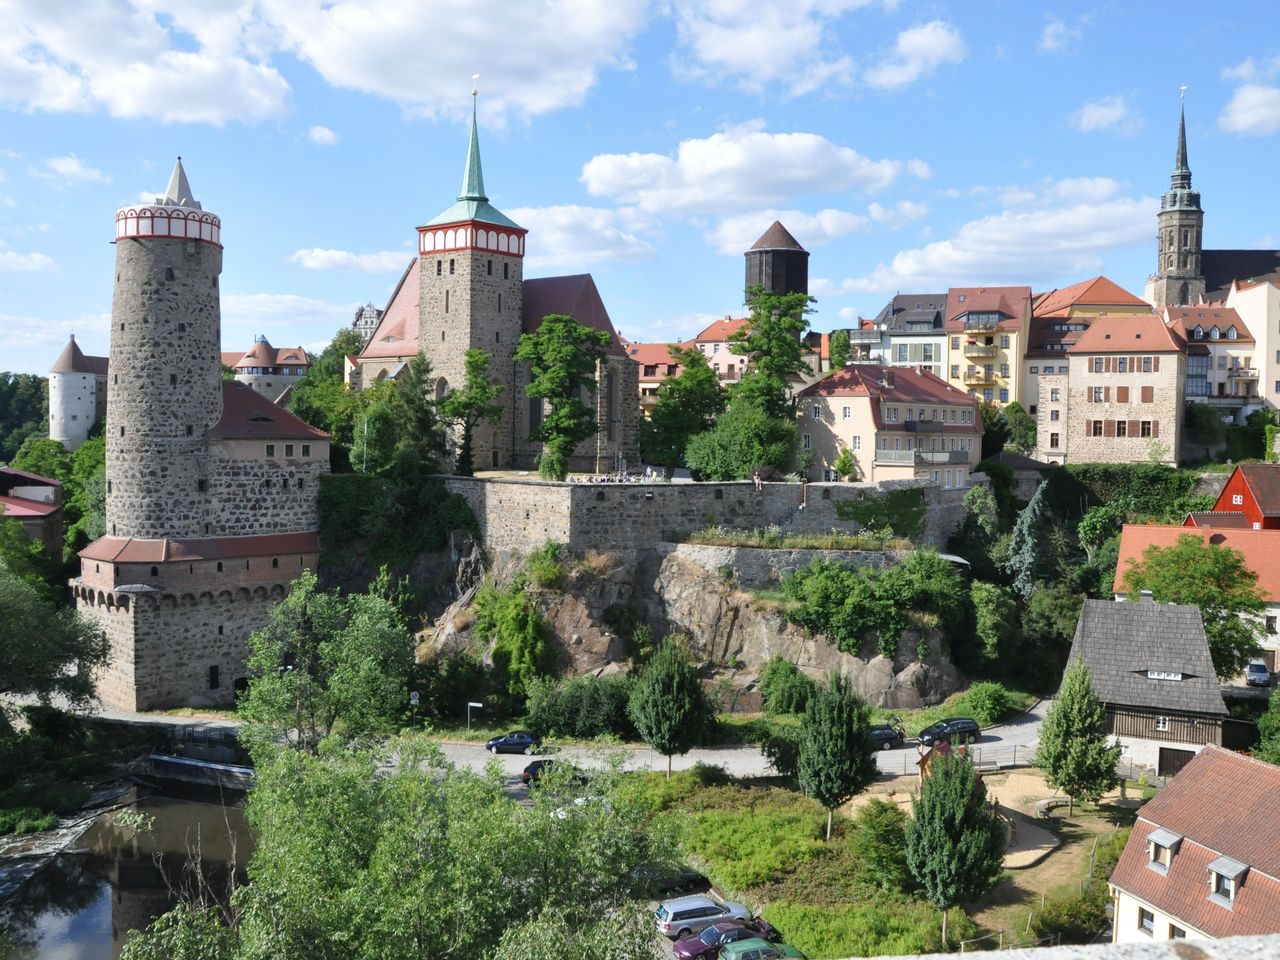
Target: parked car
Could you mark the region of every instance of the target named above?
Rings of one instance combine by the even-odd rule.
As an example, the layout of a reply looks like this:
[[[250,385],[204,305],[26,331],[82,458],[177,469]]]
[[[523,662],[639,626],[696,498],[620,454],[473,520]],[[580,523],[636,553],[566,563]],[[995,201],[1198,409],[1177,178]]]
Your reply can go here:
[[[691,937],[717,921],[728,920],[749,920],[753,914],[741,904],[720,901],[707,895],[695,895],[671,899],[663,902],[655,910],[657,929],[663,935],[674,940]]]
[[[1250,686],[1261,686],[1266,687],[1271,685],[1271,673],[1265,662],[1261,661],[1252,661],[1247,665],[1245,673],[1246,684]]]
[[[532,755],[540,750],[540,744],[536,737],[528,731],[512,731],[502,736],[493,738],[486,742],[486,749],[493,754],[502,753],[522,753],[526,755]]]
[[[922,729],[918,735],[918,740],[921,745],[930,746],[938,742],[962,743],[974,742],[980,739],[981,733],[979,724],[971,718],[948,718],[936,722]]]
[[[893,717],[888,724],[872,725],[870,732],[872,743],[876,749],[885,750],[898,748],[902,746],[905,741],[905,732],[898,717]]]
[[[720,951],[719,960],[778,960],[778,958],[798,958],[798,960],[806,960],[805,955],[796,948],[784,943],[771,943],[763,939],[753,938],[726,944]]]
[[[747,939],[777,939],[777,933],[771,925],[759,918],[748,921],[720,921],[712,924],[695,936],[676,941],[673,947],[674,956],[680,960],[717,960],[724,945]]]
[[[524,784],[531,787],[536,785],[539,781],[554,765],[556,769],[566,765],[562,763],[558,764],[550,758],[533,760],[522,770],[521,777]],[[569,772],[567,779],[577,785],[586,785],[590,779],[579,769],[571,765],[567,765]]]
[[[657,863],[648,863],[636,867],[632,872],[632,891],[638,895],[656,897],[677,892],[690,892],[706,888],[710,883],[703,874],[689,867]]]

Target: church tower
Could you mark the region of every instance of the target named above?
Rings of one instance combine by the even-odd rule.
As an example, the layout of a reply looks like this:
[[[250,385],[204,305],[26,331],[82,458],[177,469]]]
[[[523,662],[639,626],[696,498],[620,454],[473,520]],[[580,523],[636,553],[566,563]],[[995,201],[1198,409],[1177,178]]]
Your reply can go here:
[[[756,286],[763,286],[766,291],[781,295],[796,293],[808,294],[808,264],[809,254],[779,221],[775,221],[744,255],[746,263],[744,302],[750,303],[750,290]]]
[[[419,344],[432,365],[437,399],[465,384],[465,352],[473,347],[491,354],[489,374],[497,383],[514,384],[514,353],[521,333],[523,302],[523,261],[526,230],[491,205],[485,192],[478,139],[474,88],[473,111],[469,145],[460,194],[453,204],[419,228]],[[510,468],[513,450],[513,391],[508,387],[500,397],[505,410],[496,425],[480,424],[472,437],[474,462],[477,469]]]
[[[120,209],[116,221],[116,269],[112,310],[105,453],[109,467],[105,523],[106,535],[124,538],[196,537],[209,535],[208,435],[222,415],[219,276],[222,266],[221,221],[195,200],[179,157],[164,195],[150,205]]]
[[[1148,279],[1145,290],[1145,298],[1159,312],[1167,306],[1195,304],[1204,301],[1205,287],[1202,266],[1203,238],[1203,213],[1198,192],[1192,190],[1192,175],[1188,164],[1185,127],[1185,105],[1180,115],[1176,157],[1169,191],[1163,194],[1158,215],[1157,270]]]

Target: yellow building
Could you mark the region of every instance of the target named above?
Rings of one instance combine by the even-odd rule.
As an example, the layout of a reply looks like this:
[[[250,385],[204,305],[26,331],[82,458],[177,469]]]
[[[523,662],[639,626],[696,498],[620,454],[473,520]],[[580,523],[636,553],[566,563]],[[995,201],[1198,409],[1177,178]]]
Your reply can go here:
[[[1022,379],[1022,356],[1026,349],[1031,313],[1031,291],[1029,287],[973,287],[949,289],[946,320],[947,344],[946,381],[970,396],[1002,405],[1019,398]]]

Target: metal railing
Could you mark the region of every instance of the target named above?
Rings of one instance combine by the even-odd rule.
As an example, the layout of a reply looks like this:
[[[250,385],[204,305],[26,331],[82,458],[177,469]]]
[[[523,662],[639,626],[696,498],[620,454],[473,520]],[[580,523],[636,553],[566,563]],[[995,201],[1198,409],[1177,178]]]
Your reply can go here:
[[[936,432],[942,432],[944,428],[944,424],[940,421],[930,420],[916,420],[906,422],[905,427],[908,432],[927,432],[931,433]]]
[[[970,368],[963,372],[962,380],[966,383],[989,383],[993,381],[994,377],[994,372],[989,373],[980,368]]]
[[[999,319],[966,319],[964,326],[965,332],[990,332],[996,330],[999,322]]]
[[[916,455],[915,462],[923,464],[937,464],[966,463],[969,459],[969,451],[923,451],[917,450],[913,451]]]
[[[1228,371],[1228,377],[1232,379],[1238,379],[1253,380],[1258,378],[1258,369],[1249,367],[1231,367]]]
[[[849,335],[850,343],[878,343],[883,338],[880,330],[850,330]]]
[[[966,343],[962,349],[964,356],[969,357],[989,357],[994,356],[999,348],[996,344]]]

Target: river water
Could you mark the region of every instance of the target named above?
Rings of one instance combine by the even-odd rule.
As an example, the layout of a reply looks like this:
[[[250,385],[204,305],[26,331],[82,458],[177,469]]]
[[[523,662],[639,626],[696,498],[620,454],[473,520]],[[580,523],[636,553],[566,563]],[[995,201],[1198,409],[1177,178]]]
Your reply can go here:
[[[68,851],[58,855],[19,891],[0,918],[18,946],[13,960],[114,960],[119,957],[129,930],[141,928],[176,903],[178,891],[190,891],[200,884],[217,899],[225,899],[232,882],[244,882],[244,870],[252,850],[252,838],[245,822],[239,795],[221,795],[214,789],[188,788],[177,795],[135,797],[125,808],[151,817],[150,825],[137,830],[115,811],[100,816]]]

